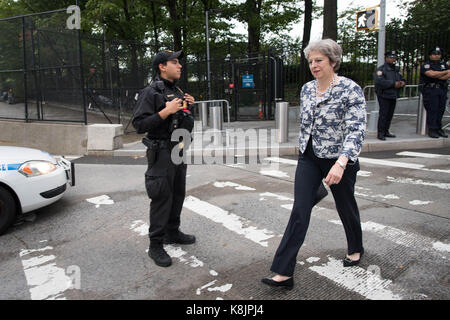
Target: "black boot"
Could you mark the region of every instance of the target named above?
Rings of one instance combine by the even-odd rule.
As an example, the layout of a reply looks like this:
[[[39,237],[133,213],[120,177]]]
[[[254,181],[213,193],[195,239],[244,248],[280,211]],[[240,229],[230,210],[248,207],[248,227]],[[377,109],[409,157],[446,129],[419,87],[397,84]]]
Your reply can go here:
[[[439,138],[438,130],[436,129],[429,129],[429,134],[428,132],[429,137],[434,138]]]
[[[164,244],[170,244],[174,243],[179,244],[192,244],[196,242],[196,240],[195,236],[186,234],[178,230],[175,232],[167,232],[164,237]]]
[[[387,139],[385,138],[384,134],[379,133],[378,132],[377,137],[379,140],[383,140],[383,141]]]
[[[443,129],[439,129],[437,132],[439,136],[446,138],[448,138],[448,136]]]
[[[386,137],[390,138],[394,138],[397,136],[393,134],[388,131],[386,131],[385,136]]]
[[[172,260],[171,258],[164,249],[162,244],[152,245],[151,243],[148,253],[149,257],[153,259],[156,265],[163,267],[168,267],[172,264]]]

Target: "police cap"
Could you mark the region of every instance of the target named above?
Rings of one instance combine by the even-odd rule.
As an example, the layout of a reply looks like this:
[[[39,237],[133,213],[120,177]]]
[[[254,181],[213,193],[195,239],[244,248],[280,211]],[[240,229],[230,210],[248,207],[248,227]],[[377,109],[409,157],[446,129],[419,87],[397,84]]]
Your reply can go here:
[[[168,50],[163,50],[165,51],[158,52],[154,57],[152,63],[152,65],[155,71],[159,71],[159,64],[163,64],[170,60],[175,59],[181,59],[183,56],[183,51],[176,51],[176,52]]]
[[[396,50],[393,50],[385,52],[385,57],[396,58],[397,58],[397,52]]]
[[[429,55],[436,54],[442,55],[443,53],[443,49],[437,46],[432,48],[429,51]]]

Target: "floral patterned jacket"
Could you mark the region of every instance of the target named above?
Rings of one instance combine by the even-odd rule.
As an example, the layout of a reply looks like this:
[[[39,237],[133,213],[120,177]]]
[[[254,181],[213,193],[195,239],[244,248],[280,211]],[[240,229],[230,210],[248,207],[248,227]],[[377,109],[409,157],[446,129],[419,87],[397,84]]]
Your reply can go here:
[[[301,153],[305,152],[310,136],[312,137],[312,144],[314,153],[318,158],[335,159],[344,154],[351,162],[355,162],[361,150],[365,135],[366,123],[366,103],[361,87],[353,81],[347,78],[341,76],[339,82],[328,92],[323,97],[317,98],[315,95],[315,80],[308,82],[302,87],[300,100],[300,124],[299,147]]]

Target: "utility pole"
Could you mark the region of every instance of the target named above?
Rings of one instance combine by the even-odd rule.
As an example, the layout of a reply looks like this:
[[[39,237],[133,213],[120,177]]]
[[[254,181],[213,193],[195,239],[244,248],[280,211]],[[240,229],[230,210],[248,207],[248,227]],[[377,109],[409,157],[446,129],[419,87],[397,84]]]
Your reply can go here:
[[[384,62],[385,45],[386,37],[385,25],[386,7],[386,0],[380,0],[380,17],[379,21],[378,42],[377,63],[377,67],[381,66]],[[375,94],[376,104],[375,110],[371,112],[369,124],[369,131],[377,131],[377,126],[379,115],[379,103],[376,95]]]
[[[211,98],[211,88],[210,69],[210,58],[209,39],[209,12],[208,9],[205,13],[206,27],[206,47],[207,71],[207,75],[208,95],[208,100],[212,99]]]

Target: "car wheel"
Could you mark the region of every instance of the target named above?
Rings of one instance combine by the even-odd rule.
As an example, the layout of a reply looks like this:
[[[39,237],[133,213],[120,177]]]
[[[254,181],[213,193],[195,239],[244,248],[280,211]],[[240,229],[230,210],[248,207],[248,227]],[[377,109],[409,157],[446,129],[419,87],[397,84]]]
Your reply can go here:
[[[16,215],[16,205],[11,193],[4,188],[0,186],[0,235],[4,233],[10,225],[14,222]]]

